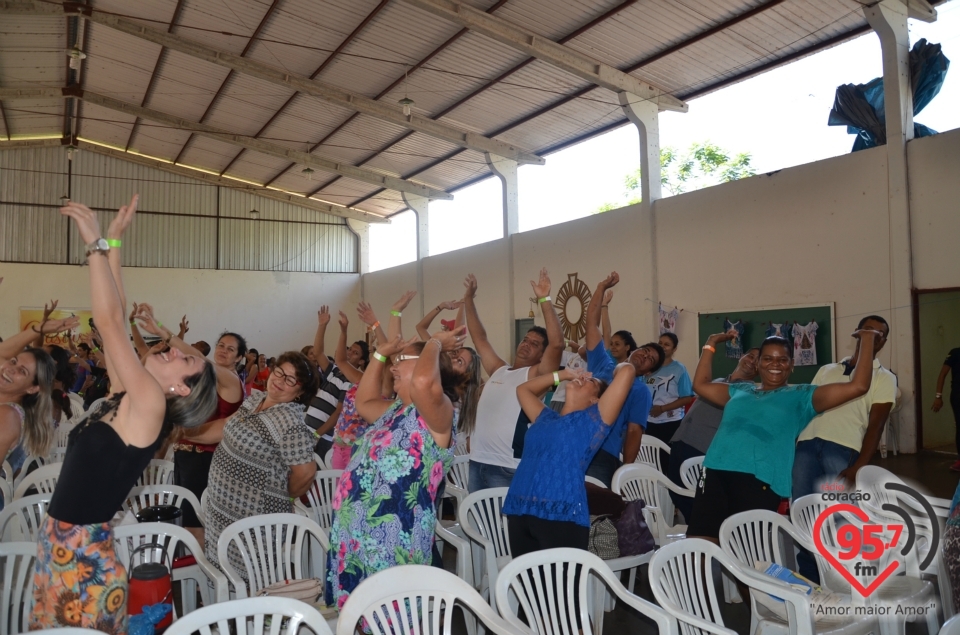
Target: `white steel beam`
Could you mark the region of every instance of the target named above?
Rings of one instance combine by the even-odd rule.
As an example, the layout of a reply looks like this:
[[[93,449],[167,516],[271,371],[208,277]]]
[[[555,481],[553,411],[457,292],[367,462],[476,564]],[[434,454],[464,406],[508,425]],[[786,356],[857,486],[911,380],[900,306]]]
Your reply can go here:
[[[511,158],[525,164],[544,164],[543,158],[505,142],[494,139],[416,114],[405,115],[398,106],[387,104],[347,90],[225,51],[118,16],[93,10],[88,6],[75,3],[62,4],[35,2],[28,0],[0,0],[0,15],[78,15],[87,20],[182,53],[262,80],[307,94],[343,108],[390,122],[402,127],[447,141],[461,147],[481,152],[489,152]]]
[[[77,97],[82,100],[111,110],[168,125],[175,128],[192,131],[196,134],[257,152],[285,159],[387,189],[410,193],[421,197],[450,200],[453,196],[441,190],[396,177],[388,176],[373,170],[354,166],[321,156],[295,150],[282,145],[232,133],[206,124],[197,123],[159,111],[147,108],[95,93],[78,89],[38,88],[0,88],[0,99]]]
[[[516,49],[540,60],[616,93],[626,92],[655,102],[660,110],[687,112],[687,104],[655,86],[601,62],[568,46],[552,41],[518,25],[456,0],[403,0],[408,4],[412,5]]]
[[[215,185],[241,190],[263,197],[331,215],[371,223],[389,223],[385,218],[356,209],[322,202],[222,177],[196,169],[174,164],[132,153],[100,145],[79,139],[78,146],[81,150],[88,151],[160,170],[166,172],[198,180]]]

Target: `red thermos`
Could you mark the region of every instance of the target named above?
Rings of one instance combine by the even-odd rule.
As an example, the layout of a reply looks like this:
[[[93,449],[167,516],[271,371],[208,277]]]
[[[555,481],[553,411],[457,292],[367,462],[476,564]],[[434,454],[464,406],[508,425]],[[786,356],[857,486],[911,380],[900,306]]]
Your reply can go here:
[[[166,552],[162,545],[155,543],[149,543],[138,546],[131,554],[131,560],[128,569],[129,586],[128,601],[128,615],[134,615],[142,613],[144,607],[161,603],[173,605],[172,590],[172,578],[170,570],[163,562],[166,557]],[[162,553],[161,562],[146,562],[133,567],[134,556],[139,552],[147,549],[158,549]],[[173,615],[172,611],[155,627],[156,632],[164,629],[172,623]]]

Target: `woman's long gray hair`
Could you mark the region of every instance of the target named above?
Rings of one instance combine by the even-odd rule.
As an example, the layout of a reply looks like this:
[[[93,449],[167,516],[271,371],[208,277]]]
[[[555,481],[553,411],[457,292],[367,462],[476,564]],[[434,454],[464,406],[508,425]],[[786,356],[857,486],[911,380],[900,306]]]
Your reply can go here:
[[[173,395],[166,397],[166,408],[163,425],[162,437],[166,438],[175,426],[186,428],[194,428],[208,421],[216,409],[217,405],[217,380],[216,373],[211,362],[203,359],[204,365],[201,371],[185,378],[182,382],[192,390],[185,396]]]
[[[36,369],[33,385],[40,387],[37,393],[24,395],[21,401],[25,414],[23,425],[23,440],[26,451],[31,456],[46,457],[54,440],[54,430],[52,426],[53,409],[52,398],[52,387],[56,371],[56,365],[50,355],[41,348],[28,348],[23,352],[34,357]]]

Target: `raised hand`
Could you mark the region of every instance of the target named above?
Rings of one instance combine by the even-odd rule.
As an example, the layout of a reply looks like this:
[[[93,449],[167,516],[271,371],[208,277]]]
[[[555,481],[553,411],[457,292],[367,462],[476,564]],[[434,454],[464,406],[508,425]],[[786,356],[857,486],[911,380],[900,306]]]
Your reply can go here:
[[[412,290],[405,293],[392,305],[391,309],[392,311],[401,312],[406,308],[409,303],[415,296],[417,292]]]
[[[95,213],[88,207],[80,203],[73,201],[68,201],[66,205],[60,208],[60,213],[73,219],[77,227],[79,235],[84,242],[88,244],[102,238],[98,219]]]
[[[477,278],[472,274],[468,274],[464,282],[465,291],[464,295],[464,299],[471,299],[476,297],[476,293],[478,288]]]
[[[546,268],[542,268],[537,282],[531,281],[531,286],[538,300],[550,295],[551,286],[551,282],[548,274]]]
[[[53,334],[68,331],[77,328],[80,322],[76,316],[71,316],[63,319],[48,320],[43,323],[40,328],[41,333],[46,334]]]
[[[58,304],[58,300],[52,299],[49,306],[45,303],[42,319],[43,322],[47,321],[52,313],[56,310]]]
[[[318,324],[322,326],[326,326],[331,321],[331,316],[329,306],[323,304],[318,312]]]
[[[612,289],[608,289],[604,294],[602,302],[602,306],[608,306],[612,300],[614,295],[614,291]]]
[[[182,338],[189,330],[189,323],[187,319],[185,314],[180,321],[179,330],[179,337]]]
[[[739,332],[735,329],[731,329],[726,332],[709,336],[707,343],[711,345],[728,341],[735,340],[740,337]]]
[[[339,311],[339,317],[338,322],[342,330],[346,331],[349,324],[349,320],[347,315],[343,311]]]
[[[611,288],[615,286],[619,283],[619,275],[616,271],[609,273],[608,277],[601,281],[599,286],[606,290]],[[606,304],[607,303],[606,298],[604,298],[605,302],[603,303]]]
[[[138,311],[138,304],[134,302],[132,306],[132,309],[130,314],[129,315],[129,322],[134,323],[135,318]]]
[[[377,352],[381,355],[389,357],[398,353],[405,349],[408,346],[418,341],[418,338],[414,337],[405,341],[399,334],[393,339],[380,344],[377,349]]]
[[[163,337],[164,333],[155,319],[153,309],[151,305],[147,303],[141,303],[138,307],[138,311],[135,317],[140,324],[141,328],[151,334],[159,337]]]
[[[359,319],[369,327],[373,327],[378,321],[371,305],[365,302],[360,302],[358,305],[357,311]]]
[[[562,381],[572,381],[580,385],[581,385],[586,381],[592,378],[592,374],[585,369],[581,368],[576,368],[566,367],[564,370],[560,371],[559,375]]]
[[[441,344],[441,350],[446,351],[452,351],[461,348],[466,337],[466,326],[462,326],[454,330],[448,331],[441,330],[432,335],[431,339],[436,340]]]
[[[438,306],[439,309],[444,310],[458,310],[462,306],[463,302],[462,300],[456,300],[452,301],[447,301],[441,302]]]
[[[130,225],[138,206],[139,194],[134,194],[128,205],[121,206],[117,214],[108,226],[107,235],[108,239],[121,239],[123,234]]]

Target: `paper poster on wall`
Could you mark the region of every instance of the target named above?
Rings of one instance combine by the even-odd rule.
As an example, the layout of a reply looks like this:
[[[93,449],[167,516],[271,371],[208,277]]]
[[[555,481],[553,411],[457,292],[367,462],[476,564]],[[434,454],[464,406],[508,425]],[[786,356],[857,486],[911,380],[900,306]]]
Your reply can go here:
[[[80,336],[91,331],[89,323],[92,318],[92,311],[88,308],[58,308],[50,315],[50,319],[63,319],[73,316],[78,317],[80,321],[79,326],[68,332],[56,334],[48,334],[44,336],[43,345],[57,345],[65,347],[69,347],[69,339],[76,345],[80,342]],[[20,331],[41,324],[44,307],[20,307]]]

